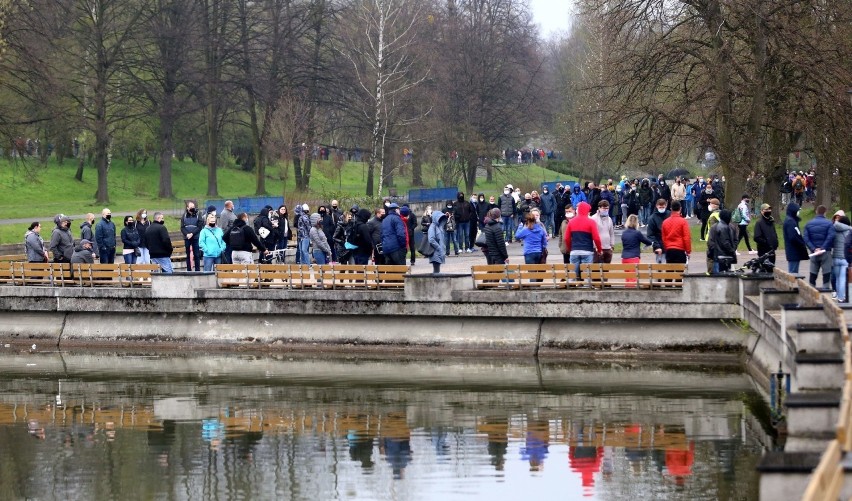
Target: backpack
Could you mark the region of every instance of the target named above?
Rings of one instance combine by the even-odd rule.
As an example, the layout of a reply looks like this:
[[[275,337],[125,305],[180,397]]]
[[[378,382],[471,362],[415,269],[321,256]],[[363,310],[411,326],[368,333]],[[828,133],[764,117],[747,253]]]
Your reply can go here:
[[[233,226],[229,232],[229,245],[231,249],[235,249],[237,250],[242,249],[245,243],[245,236],[243,231],[243,227]]]
[[[797,193],[801,193],[804,189],[804,184],[801,178],[796,178],[793,184],[794,191]]]
[[[734,224],[739,225],[742,221],[743,220],[742,213],[740,208],[737,208],[734,212],[732,216],[731,222]]]
[[[445,231],[448,232],[455,232],[456,230],[456,224],[453,216],[449,214],[445,227]]]

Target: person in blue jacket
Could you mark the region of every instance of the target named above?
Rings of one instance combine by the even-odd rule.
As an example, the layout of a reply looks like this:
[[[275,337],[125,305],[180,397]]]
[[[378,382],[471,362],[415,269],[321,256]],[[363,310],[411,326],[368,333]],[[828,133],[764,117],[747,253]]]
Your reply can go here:
[[[822,286],[831,288],[831,270],[833,263],[832,251],[836,232],[832,221],[828,220],[825,216],[827,210],[826,206],[821,205],[816,208],[816,217],[806,224],[803,236],[804,241],[813,256],[810,256],[810,270],[809,283],[815,287],[818,273],[822,270],[823,279]]]
[[[785,245],[785,253],[788,264],[788,272],[796,275],[799,271],[800,261],[808,259],[808,249],[799,229],[799,225],[800,219],[799,215],[800,207],[795,203],[788,203],[786,210],[786,217],[783,224],[783,237]]]
[[[405,261],[407,246],[407,230],[399,214],[399,206],[395,203],[391,203],[386,207],[387,213],[385,217],[382,221],[381,231],[382,253],[385,259],[385,264],[392,265],[405,265]]]
[[[571,200],[571,205],[574,207],[578,207],[580,202],[587,202],[587,199],[585,195],[580,189],[579,184],[574,184],[573,191],[570,198]]]
[[[523,248],[525,264],[540,264],[543,250],[547,248],[547,234],[541,224],[538,224],[534,215],[531,213],[526,216],[524,224],[519,225],[515,233],[516,238],[523,241]]]

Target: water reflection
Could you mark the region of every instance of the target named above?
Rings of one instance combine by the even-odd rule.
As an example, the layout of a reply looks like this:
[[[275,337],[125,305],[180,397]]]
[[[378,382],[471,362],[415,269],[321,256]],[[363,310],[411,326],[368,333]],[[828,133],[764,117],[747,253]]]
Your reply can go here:
[[[567,498],[630,499],[634,498],[753,499],[757,496],[754,469],[766,439],[745,402],[752,389],[747,377],[727,368],[602,365],[471,362],[461,363],[211,357],[145,359],[115,356],[49,355],[0,357],[0,487],[1,498],[75,499],[128,498],[223,499],[452,499],[486,496],[490,499]]]

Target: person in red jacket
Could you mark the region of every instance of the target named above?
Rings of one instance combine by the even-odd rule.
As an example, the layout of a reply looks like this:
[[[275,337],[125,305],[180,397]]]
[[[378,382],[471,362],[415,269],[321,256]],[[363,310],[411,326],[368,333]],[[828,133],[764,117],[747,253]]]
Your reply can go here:
[[[565,247],[569,254],[570,264],[574,264],[577,280],[581,279],[580,267],[584,263],[592,263],[595,255],[602,253],[602,245],[597,224],[589,216],[591,206],[585,202],[579,202],[577,209],[577,215],[568,224],[565,233]]]
[[[680,201],[673,201],[671,205],[671,216],[664,221],[662,225],[662,237],[667,263],[687,263],[687,257],[691,254],[691,236],[689,226],[687,222],[682,216],[680,212]]]

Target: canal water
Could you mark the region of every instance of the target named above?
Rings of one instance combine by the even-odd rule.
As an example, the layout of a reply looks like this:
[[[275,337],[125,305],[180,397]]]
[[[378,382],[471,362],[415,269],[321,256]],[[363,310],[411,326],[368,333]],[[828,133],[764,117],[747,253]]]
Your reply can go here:
[[[153,356],[125,354],[19,353],[0,355],[0,499],[306,499],[444,500],[459,499],[520,500],[537,499],[757,499],[756,463],[771,441],[760,422],[766,407],[739,366],[725,366],[507,361],[344,359],[288,356],[254,357],[230,355]]]

